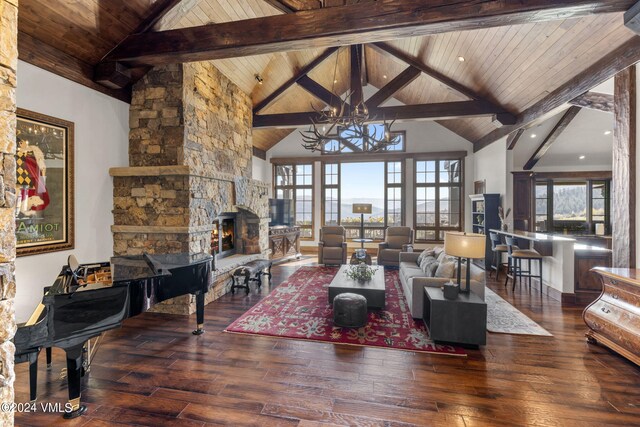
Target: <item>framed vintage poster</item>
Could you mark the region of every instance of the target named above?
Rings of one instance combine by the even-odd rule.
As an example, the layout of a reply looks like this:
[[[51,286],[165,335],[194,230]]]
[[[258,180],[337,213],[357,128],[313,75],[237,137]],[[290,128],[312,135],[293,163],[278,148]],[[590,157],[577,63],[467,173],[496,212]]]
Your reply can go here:
[[[70,249],[74,248],[74,175],[73,171],[74,124],[71,122],[18,108],[16,130],[16,225],[17,255],[22,256]]]

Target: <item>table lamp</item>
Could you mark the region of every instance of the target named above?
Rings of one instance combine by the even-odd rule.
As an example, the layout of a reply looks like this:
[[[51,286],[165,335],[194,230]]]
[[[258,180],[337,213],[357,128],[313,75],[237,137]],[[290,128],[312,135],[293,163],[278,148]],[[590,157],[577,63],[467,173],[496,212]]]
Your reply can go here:
[[[461,291],[466,293],[470,292],[470,259],[479,259],[485,257],[486,236],[482,234],[455,232],[446,232],[445,237],[444,251],[448,255],[458,257],[457,281]],[[466,281],[465,289],[462,289],[461,280],[461,258],[467,258]]]
[[[360,238],[364,240],[364,214],[371,214],[372,212],[372,204],[355,204],[355,203],[351,206],[353,206],[352,211],[354,213],[360,213],[361,215],[361,227]]]

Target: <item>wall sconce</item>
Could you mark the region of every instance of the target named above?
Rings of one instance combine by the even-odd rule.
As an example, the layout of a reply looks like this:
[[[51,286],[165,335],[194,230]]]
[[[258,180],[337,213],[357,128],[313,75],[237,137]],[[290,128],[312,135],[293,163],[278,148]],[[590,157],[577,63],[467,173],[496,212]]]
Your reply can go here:
[[[254,76],[259,85],[262,85],[264,80],[263,79],[259,74],[257,74]]]

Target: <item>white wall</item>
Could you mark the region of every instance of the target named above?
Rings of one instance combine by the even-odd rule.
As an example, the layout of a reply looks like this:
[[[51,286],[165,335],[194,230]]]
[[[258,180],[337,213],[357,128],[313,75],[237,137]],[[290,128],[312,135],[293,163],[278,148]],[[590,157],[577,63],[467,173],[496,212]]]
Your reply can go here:
[[[412,122],[394,123],[393,130],[406,131],[406,153],[426,153],[450,151],[467,151],[468,155],[465,161],[465,226],[470,230],[471,218],[471,208],[470,201],[467,196],[473,189],[474,173],[473,148],[471,143],[440,125],[432,121],[416,121]],[[294,131],[267,152],[267,163],[273,158],[288,157],[308,157],[316,161],[316,170],[318,170],[322,156],[319,152],[313,153],[303,148],[300,132]],[[407,199],[405,219],[408,226],[413,226],[413,170],[411,161],[406,161],[405,166],[406,199]],[[316,182],[314,194],[314,213],[315,225],[314,236],[318,238],[321,225],[321,173],[316,173]],[[272,169],[268,166],[265,176],[265,182],[272,182]],[[313,246],[317,244],[316,240],[300,242],[304,246]]]
[[[267,161],[253,155],[252,160],[252,178],[256,180],[260,180],[261,181],[270,183],[270,165]]]
[[[75,253],[80,262],[105,261],[113,255],[113,245],[110,227],[113,223],[112,212],[112,180],[108,173],[110,167],[128,165],[128,123],[129,105],[125,103],[21,61],[18,63],[17,106],[22,108],[74,122],[75,128],[75,250],[17,258],[16,265],[17,293],[16,298],[16,317],[19,322],[27,319],[42,297],[42,288],[52,284],[70,253]]]

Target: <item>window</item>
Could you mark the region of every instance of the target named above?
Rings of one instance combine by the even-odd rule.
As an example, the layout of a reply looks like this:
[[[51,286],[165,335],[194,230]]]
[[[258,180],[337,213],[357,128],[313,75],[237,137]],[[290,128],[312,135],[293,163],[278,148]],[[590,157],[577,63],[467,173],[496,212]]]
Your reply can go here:
[[[588,180],[574,181],[546,180],[535,182],[535,205],[536,231],[549,232],[591,233],[595,231],[595,223],[603,223],[608,230],[610,219],[610,180]]]
[[[324,198],[323,202],[324,210],[324,225],[339,225],[340,213],[340,195],[339,191],[340,185],[339,172],[340,164],[325,164],[324,167],[323,181],[324,189]]]
[[[547,227],[549,214],[548,213],[549,206],[548,199],[548,190],[549,184],[545,181],[541,182],[537,182],[535,186],[535,231],[546,231]]]
[[[281,199],[290,199],[294,201],[294,212],[295,224],[301,228],[301,238],[311,239],[313,236],[313,164],[299,164],[297,165],[275,165],[275,190],[276,198]]]
[[[462,184],[461,159],[454,160],[416,160],[415,165],[415,218],[416,240],[421,241],[444,241],[444,234],[448,231],[462,231],[462,206],[463,200],[462,193],[463,189]]]
[[[364,237],[376,240],[384,240],[384,231],[388,226],[403,225],[403,163],[399,161],[384,162],[326,163],[323,167],[323,217],[324,225],[341,225],[346,228],[348,239],[360,238],[361,226],[361,215],[352,212],[354,203],[368,203],[372,205],[372,214],[364,214]]]
[[[334,140],[326,142],[321,153],[326,154],[364,152],[373,151],[373,145],[370,138],[380,139],[384,136],[385,128],[383,124],[368,124],[366,130],[368,135],[362,138],[357,137],[356,132],[353,128],[339,129],[337,133],[344,138],[349,138],[349,142]],[[385,147],[384,152],[398,152],[405,151],[405,134],[402,130],[398,132],[390,132],[393,137],[397,136],[401,141],[397,144]]]

